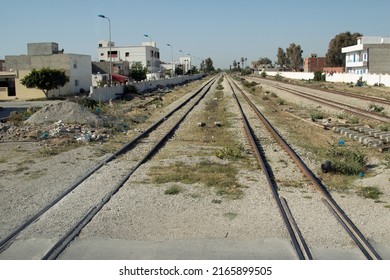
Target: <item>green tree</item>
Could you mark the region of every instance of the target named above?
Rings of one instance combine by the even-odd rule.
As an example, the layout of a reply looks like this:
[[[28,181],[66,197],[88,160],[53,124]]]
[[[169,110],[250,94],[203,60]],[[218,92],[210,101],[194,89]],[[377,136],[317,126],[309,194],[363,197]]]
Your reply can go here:
[[[133,80],[137,81],[141,81],[146,79],[147,68],[143,67],[142,63],[140,62],[136,62],[132,64],[130,71],[130,76]]]
[[[175,74],[179,76],[184,74],[183,66],[181,66],[177,65],[179,66],[175,68]]]
[[[288,62],[286,54],[282,48],[280,47],[278,48],[277,57],[277,64],[278,64],[282,66],[284,66],[288,64]]]
[[[56,69],[42,68],[38,70],[34,69],[27,75],[21,80],[21,84],[29,88],[37,88],[43,91],[47,99],[48,97],[48,93],[50,90],[57,89],[64,86],[65,84],[69,82],[69,77],[65,75],[65,71]]]
[[[328,49],[326,56],[326,64],[331,67],[345,67],[345,56],[342,52],[342,48],[345,47],[355,45],[357,42],[357,38],[362,36],[362,34],[360,33],[352,33],[348,31],[347,32],[341,33],[337,35],[330,41]]]
[[[303,61],[302,54],[303,52],[300,45],[296,45],[295,43],[291,43],[289,47],[286,49],[286,53],[287,59],[289,63],[287,64],[291,67],[290,68],[296,71],[301,69],[303,65]]]
[[[235,59],[233,62],[233,69],[236,69],[237,67],[237,62]]]
[[[272,64],[272,62],[269,58],[265,57],[263,58],[259,58],[258,63],[259,64],[263,64],[261,65],[268,64]]]
[[[205,71],[206,73],[210,73],[214,71],[215,71],[215,69],[213,65],[213,62],[211,58],[207,58],[204,62],[205,62]]]

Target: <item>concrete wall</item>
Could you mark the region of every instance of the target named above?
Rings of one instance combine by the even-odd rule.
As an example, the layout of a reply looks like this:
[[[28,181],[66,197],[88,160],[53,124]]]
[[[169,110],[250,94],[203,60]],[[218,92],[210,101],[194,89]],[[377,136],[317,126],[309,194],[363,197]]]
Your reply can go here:
[[[377,45],[374,47],[369,47],[368,52],[368,67],[369,73],[386,74],[384,73],[390,74],[390,44],[385,44],[387,45]]]
[[[373,85],[377,83],[381,83],[390,88],[390,75],[386,74],[385,75],[377,74],[360,74],[338,73],[334,73],[333,75],[329,74],[326,75],[326,81],[331,82],[356,83],[359,78],[362,77],[363,81],[366,81],[368,85]],[[314,73],[296,72],[273,72],[269,71],[265,73],[269,76],[274,76],[279,73],[283,77],[291,79],[305,80],[309,80],[314,78]],[[260,71],[256,73],[260,75]]]
[[[175,77],[171,79],[155,80],[142,82],[134,84],[137,89],[140,93],[145,91],[149,89],[153,89],[159,86],[166,86],[172,84],[174,85],[183,83],[187,81],[191,81],[201,79],[203,76],[203,74],[198,74],[194,75]],[[91,87],[89,97],[94,100],[100,102],[106,102],[111,99],[113,100],[121,94],[123,93],[124,86],[120,86],[110,87],[97,88]]]

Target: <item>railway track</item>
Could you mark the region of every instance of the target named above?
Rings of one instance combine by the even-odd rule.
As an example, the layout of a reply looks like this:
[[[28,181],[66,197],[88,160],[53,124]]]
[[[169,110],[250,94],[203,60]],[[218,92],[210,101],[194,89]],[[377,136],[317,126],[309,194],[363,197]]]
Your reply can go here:
[[[339,95],[350,97],[359,100],[372,102],[376,104],[380,104],[386,106],[390,106],[390,101],[383,99],[373,97],[365,96],[361,96],[356,94],[331,91],[326,90],[325,92],[333,94],[328,98],[324,98],[302,90],[302,88],[309,88],[305,87],[298,87],[301,89],[294,89],[286,85],[282,85],[278,82],[274,82],[268,81],[264,79],[256,78],[257,80],[260,79],[262,83],[278,89],[292,94],[332,108],[346,112],[346,113],[361,116],[367,118],[373,119],[377,121],[388,123],[390,122],[390,117],[384,114],[377,112],[364,109],[348,104],[344,102],[340,102],[332,100],[332,96]],[[314,89],[317,91],[323,91],[325,90],[320,90]]]
[[[202,100],[216,82],[219,77],[214,77],[202,85],[200,89],[193,93],[180,104],[108,158],[104,160],[88,171],[48,204],[16,228],[0,241],[0,254],[7,258],[7,254],[13,255],[13,250],[20,250],[21,246],[25,251],[24,258],[56,259],[67,246],[118,191],[137,169],[140,166],[153,156],[165,143],[195,106]],[[39,249],[24,241],[29,240],[33,243],[41,239],[48,240]]]
[[[236,83],[229,78],[229,83],[235,99],[240,110],[244,124],[245,130],[257,160],[267,179],[268,185],[272,193],[279,211],[290,236],[291,242],[299,259],[313,259],[313,255],[302,234],[290,210],[287,201],[279,193],[279,187],[276,181],[278,180],[276,173],[279,173],[272,169],[270,162],[273,156],[266,152],[261,143],[262,140],[271,141],[265,138],[265,130],[260,133],[256,133],[254,127],[259,130],[257,126],[260,120],[262,124],[272,137],[291,159],[299,170],[315,189],[321,198],[320,199],[324,205],[336,219],[365,258],[370,259],[382,259],[379,255],[359,230],[334,200],[319,180],[269,122],[252,102],[246,94],[238,87]],[[252,117],[248,117],[245,113],[251,111]],[[253,112],[257,116],[254,122]]]

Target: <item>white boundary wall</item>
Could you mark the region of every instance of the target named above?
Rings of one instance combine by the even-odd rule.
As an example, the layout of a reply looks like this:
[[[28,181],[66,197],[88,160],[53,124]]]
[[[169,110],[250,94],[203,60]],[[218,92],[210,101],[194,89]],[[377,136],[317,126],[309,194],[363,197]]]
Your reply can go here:
[[[326,82],[336,82],[351,83],[351,82],[355,84],[361,77],[363,81],[367,82],[367,84],[372,86],[377,83],[383,84],[387,87],[390,87],[390,75],[386,74],[361,74],[339,73],[331,74],[326,74]],[[265,73],[270,76],[274,76],[279,73],[282,76],[286,78],[293,79],[306,80],[313,79],[315,73],[309,72],[273,72],[269,71]],[[259,74],[262,72],[255,72]]]
[[[196,74],[194,75],[190,75],[175,77],[171,79],[153,80],[143,82],[135,83],[134,84],[140,94],[141,93],[150,89],[154,89],[158,86],[165,86],[173,84],[174,85],[183,83],[190,80],[194,80],[201,79],[204,74]],[[122,94],[124,89],[124,85],[117,85],[119,86],[97,88],[95,87],[90,87],[90,91],[89,98],[90,98],[98,102],[106,102],[110,100],[110,99],[114,100],[115,99]]]

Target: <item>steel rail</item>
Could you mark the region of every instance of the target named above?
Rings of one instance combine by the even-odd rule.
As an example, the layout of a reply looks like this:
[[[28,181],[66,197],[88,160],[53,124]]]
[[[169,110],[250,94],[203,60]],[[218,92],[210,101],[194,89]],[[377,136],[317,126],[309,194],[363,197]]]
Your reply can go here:
[[[345,111],[349,113],[373,119],[384,122],[390,122],[390,117],[376,112],[369,111],[346,104],[339,102],[316,96],[295,89],[291,89],[283,86],[267,83],[273,87],[299,96],[316,102],[321,104]]]
[[[334,210],[353,235],[352,239],[358,241],[357,246],[362,249],[363,254],[369,259],[376,259],[380,260],[381,258],[379,254],[375,250],[355,225],[349,218],[335,201],[325,188],[320,181],[312,172],[306,165],[303,161],[288,144],[279,134],[268,121],[243,91],[233,82],[237,88],[250,105],[259,118],[273,136],[291,158],[296,164],[304,175],[310,180],[313,185],[323,196],[329,204]]]
[[[350,97],[361,100],[365,100],[383,104],[388,105],[390,105],[390,100],[389,100],[382,98],[372,96],[356,94],[357,93],[346,92],[334,90],[319,88],[315,88],[305,85],[301,85],[291,84],[287,82],[283,81],[279,81],[276,83],[281,83],[309,89],[331,93],[337,95],[341,95]],[[253,78],[260,80],[265,80],[264,78],[256,77]]]
[[[212,83],[216,78],[215,76],[214,79],[211,79],[204,84],[201,88],[196,91],[180,104],[174,108],[150,126],[144,131],[136,137],[127,143],[118,150],[113,154],[100,162],[70,185],[60,194],[49,203],[38,211],[24,222],[16,228],[0,241],[0,253],[4,251],[17,236],[26,228],[33,223],[38,219],[61,200],[74,190],[83,182],[89,178],[92,174],[96,173],[99,169],[105,165],[118,157],[123,154],[127,152],[137,144],[141,139],[146,137],[176,112],[185,106],[189,102],[199,94],[204,88]]]
[[[232,91],[233,96],[236,102],[240,112],[243,122],[246,135],[249,142],[256,156],[258,162],[266,177],[267,182],[282,218],[285,225],[289,234],[292,244],[297,256],[300,260],[304,260],[307,253],[305,255],[304,253],[296,236],[288,216],[283,206],[280,198],[277,191],[277,187],[275,183],[272,179],[271,173],[268,169],[266,162],[265,157],[261,152],[259,146],[256,142],[254,134],[250,126],[246,116],[239,101],[231,82],[227,80]]]
[[[208,87],[200,96],[199,98],[172,127],[146,154],[143,158],[139,160],[135,166],[127,173],[105,197],[88,212],[73,227],[57,242],[49,250],[42,258],[42,260],[51,260],[55,259],[66,249],[76,236],[78,236],[81,231],[112,198],[124,185],[135,171],[143,164],[151,158],[166,142],[169,138],[177,129],[187,116],[194,108],[204,97],[209,91],[211,87],[217,79],[218,75],[215,78],[210,81],[213,81],[202,88],[203,89]]]

